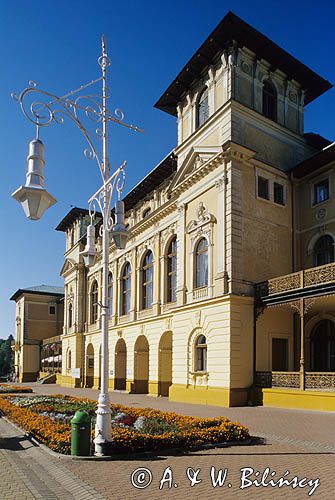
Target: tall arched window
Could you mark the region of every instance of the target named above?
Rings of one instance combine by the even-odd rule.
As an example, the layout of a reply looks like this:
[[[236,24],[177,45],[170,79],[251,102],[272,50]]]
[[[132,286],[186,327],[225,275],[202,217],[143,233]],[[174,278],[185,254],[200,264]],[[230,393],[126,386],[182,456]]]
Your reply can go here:
[[[195,288],[199,288],[203,287],[208,286],[208,244],[206,238],[201,238],[197,244],[195,250]]]
[[[113,310],[113,276],[111,272],[110,272],[108,276],[108,308],[109,314],[111,317]]]
[[[317,266],[325,265],[334,261],[334,241],[332,237],[328,235],[326,235],[319,238],[315,244],[313,252],[314,258],[314,265]]]
[[[69,350],[68,348],[67,364],[67,369],[68,371],[71,370],[72,366],[72,356],[70,348]]]
[[[195,371],[206,371],[207,367],[207,350],[206,337],[203,335],[199,335],[196,340],[195,345]]]
[[[141,272],[142,278],[142,309],[147,309],[152,307],[152,296],[153,274],[153,255],[151,251],[148,251],[145,255],[143,261]]]
[[[275,87],[271,81],[265,80],[263,84],[263,115],[272,120],[277,121],[277,93]]]
[[[128,261],[124,267],[121,279],[121,315],[125,315],[129,314],[130,310],[131,292],[131,268],[130,263],[129,264]]]
[[[197,105],[197,128],[198,128],[209,119],[209,105],[208,94],[208,90],[206,87],[201,94],[200,94]]]
[[[70,302],[68,308],[68,327],[71,328],[73,324],[73,306],[72,302]]]
[[[168,248],[167,255],[167,266],[166,270],[167,274],[167,302],[176,302],[176,282],[177,260],[177,240],[176,235],[171,241]]]
[[[90,298],[90,323],[93,324],[97,322],[98,316],[98,284],[96,280],[95,279],[91,287]]]

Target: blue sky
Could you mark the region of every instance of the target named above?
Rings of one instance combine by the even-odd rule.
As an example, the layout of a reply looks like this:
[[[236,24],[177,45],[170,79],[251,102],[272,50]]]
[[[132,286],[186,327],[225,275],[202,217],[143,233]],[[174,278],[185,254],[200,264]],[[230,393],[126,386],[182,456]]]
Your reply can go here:
[[[173,117],[155,109],[153,105],[186,62],[229,9],[234,12],[331,82],[335,82],[333,27],[335,5],[329,0],[294,2],[285,0],[268,2],[244,0],[226,1],[221,0],[125,1],[78,1],[0,0],[0,53],[1,67],[0,94],[1,159],[0,206],[2,217],[2,226],[0,242],[1,269],[0,302],[0,339],[14,333],[15,309],[9,297],[19,288],[41,284],[63,285],[59,272],[63,263],[64,234],[53,230],[72,206],[86,207],[88,198],[100,185],[98,170],[94,162],[86,160],[83,154],[85,143],[80,133],[71,122],[61,126],[53,125],[42,131],[41,137],[45,144],[47,165],[45,171],[47,188],[58,200],[58,204],[51,208],[38,223],[26,219],[21,208],[9,195],[25,181],[26,159],[29,141],[34,138],[34,128],[23,116],[19,107],[9,96],[12,91],[20,92],[30,80],[36,81],[39,87],[59,95],[99,76],[97,61],[100,51],[100,38],[102,33],[106,34],[112,64],[109,85],[112,92],[112,108],[121,107],[125,113],[125,120],[145,128],[145,134],[137,134],[117,126],[112,126],[110,141],[111,169],[116,168],[125,158],[128,162],[126,192],[130,189],[176,145],[176,121]],[[334,141],[334,91],[331,90],[306,108],[305,130],[317,132]]]

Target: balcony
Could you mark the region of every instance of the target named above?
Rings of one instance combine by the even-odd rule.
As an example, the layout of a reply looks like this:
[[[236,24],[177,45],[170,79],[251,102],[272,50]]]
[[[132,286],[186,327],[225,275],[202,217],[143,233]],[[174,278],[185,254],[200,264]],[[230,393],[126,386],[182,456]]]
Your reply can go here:
[[[194,289],[192,293],[192,297],[193,301],[203,300],[207,298],[208,298],[209,290],[207,286],[203,287]]]
[[[268,305],[314,296],[335,293],[335,263],[331,263],[325,265],[307,269],[275,278],[270,279],[266,282],[260,283],[256,286],[256,296],[264,305]]]
[[[279,388],[300,389],[300,372],[286,372],[264,371],[262,372],[256,372],[256,387],[265,388]],[[306,372],[305,375],[305,384],[304,382],[305,389],[324,390],[330,390],[335,391],[335,372]]]

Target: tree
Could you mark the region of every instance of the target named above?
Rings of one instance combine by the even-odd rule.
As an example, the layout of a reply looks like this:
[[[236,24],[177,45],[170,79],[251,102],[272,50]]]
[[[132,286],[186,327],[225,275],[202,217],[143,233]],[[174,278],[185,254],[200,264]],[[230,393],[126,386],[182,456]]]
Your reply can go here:
[[[12,335],[9,335],[8,340],[0,339],[0,376],[6,376],[10,374],[12,372],[13,368],[13,352],[11,348],[11,344],[13,340],[14,340]]]

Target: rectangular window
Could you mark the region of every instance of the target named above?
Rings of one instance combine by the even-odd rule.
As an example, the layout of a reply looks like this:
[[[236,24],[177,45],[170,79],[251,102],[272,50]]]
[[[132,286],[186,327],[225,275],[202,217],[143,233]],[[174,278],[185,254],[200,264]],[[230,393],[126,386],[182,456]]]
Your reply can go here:
[[[55,315],[56,309],[54,305],[50,305],[49,308],[49,314],[51,315]]]
[[[284,188],[281,184],[274,182],[274,202],[281,205],[284,205]]]
[[[269,200],[269,183],[268,179],[266,179],[260,176],[258,176],[258,197]]]
[[[329,183],[328,179],[326,179],[314,185],[314,204],[318,204],[329,199]]]
[[[288,371],[288,340],[280,338],[272,338],[272,371]]]

